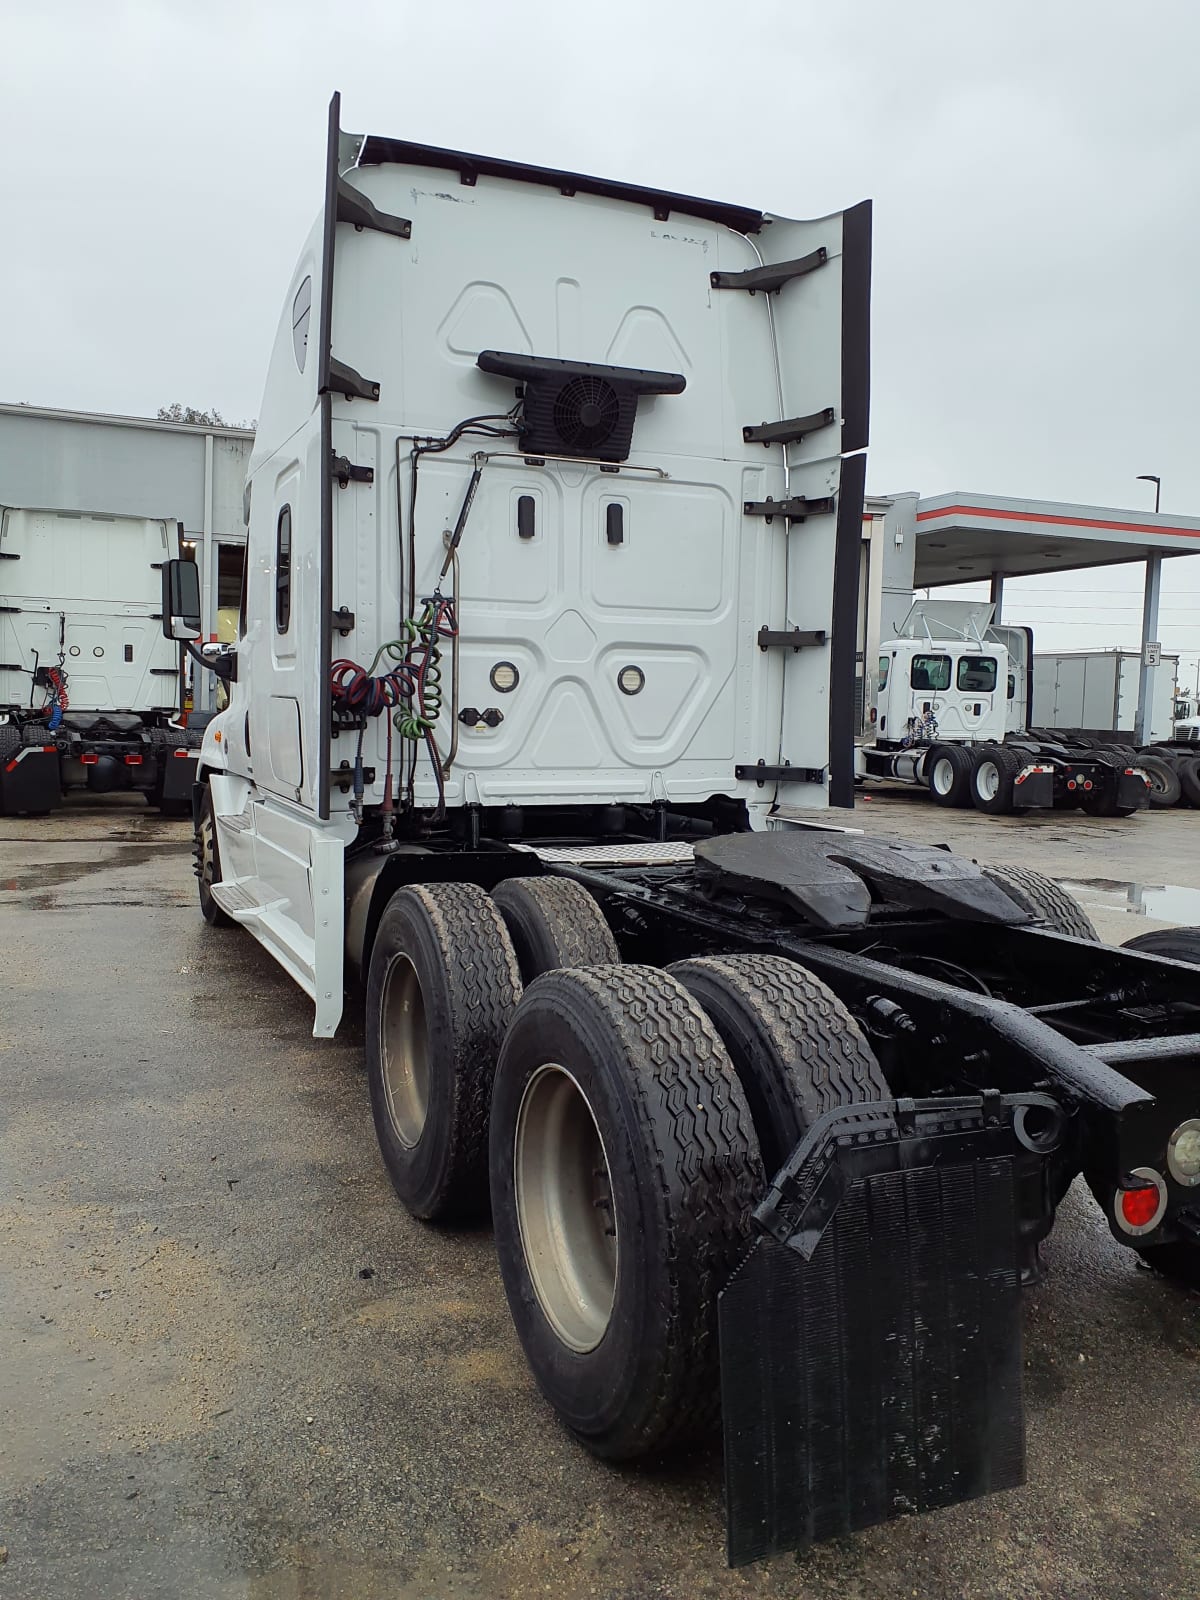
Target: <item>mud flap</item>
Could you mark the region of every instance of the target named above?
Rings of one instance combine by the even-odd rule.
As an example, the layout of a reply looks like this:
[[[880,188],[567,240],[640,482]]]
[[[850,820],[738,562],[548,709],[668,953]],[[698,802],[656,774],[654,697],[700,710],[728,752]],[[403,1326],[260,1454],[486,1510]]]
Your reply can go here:
[[[1017,1102],[1035,1097],[991,1095],[954,1100],[895,1102],[841,1109],[818,1121],[786,1164],[756,1216],[765,1231],[720,1297],[719,1316],[729,1563],[736,1565],[860,1529],[902,1514],[926,1511],[1020,1484],[1024,1476],[1022,1359],[1015,1176]]]
[[[0,764],[0,815],[12,815],[22,813],[42,813],[57,808],[62,802],[60,758],[56,747],[27,746],[11,752],[5,752],[5,759]]]
[[[188,749],[186,755],[180,752],[185,748],[181,745],[178,749],[160,750],[159,755],[161,765],[162,789],[162,798],[168,802],[183,801],[191,802],[196,780],[198,749]]]

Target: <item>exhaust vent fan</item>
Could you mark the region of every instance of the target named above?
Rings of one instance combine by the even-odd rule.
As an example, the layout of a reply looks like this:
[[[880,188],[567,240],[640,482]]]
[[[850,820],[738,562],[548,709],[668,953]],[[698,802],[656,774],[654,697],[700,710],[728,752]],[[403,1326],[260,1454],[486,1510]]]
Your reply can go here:
[[[482,371],[513,379],[524,386],[520,438],[521,451],[531,454],[576,456],[611,462],[624,461],[630,453],[638,396],[649,394],[678,394],[686,387],[684,375],[486,350],[476,360]]]

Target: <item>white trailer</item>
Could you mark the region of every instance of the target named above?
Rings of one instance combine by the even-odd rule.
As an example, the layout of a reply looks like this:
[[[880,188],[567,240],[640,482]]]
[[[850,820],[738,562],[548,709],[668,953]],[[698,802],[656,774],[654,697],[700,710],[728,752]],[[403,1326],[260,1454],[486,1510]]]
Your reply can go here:
[[[162,570],[180,551],[179,527],[174,520],[3,506],[0,510],[0,814],[46,812],[58,805],[68,789],[141,791],[165,813],[187,814],[200,730],[184,727],[180,646],[162,638]]]
[[[1036,872],[979,868],[937,849],[866,840],[829,824],[825,804],[851,801],[857,605],[866,435],[869,207],[808,221],[583,176],[342,131],[332,104],[324,208],[288,286],[250,471],[247,611],[238,641],[217,660],[231,699],[207,730],[194,802],[200,905],[210,924],[242,923],[314,999],[318,1035],[338,1026],[350,973],[361,976],[368,1079],[378,1145],[397,1195],[422,1220],[491,1214],[508,1303],[533,1375],[565,1426],[598,1456],[650,1457],[724,1427],[730,1559],[741,1561],[1021,1481],[1019,1290],[1072,1176],[1084,1170],[1119,1239],[1187,1277],[1200,1254],[1186,1205],[1200,1165],[1199,1078],[1154,1031],[1194,1027],[1191,968],[1100,947],[1077,904]],[[200,631],[195,566],[168,564],[163,631],[189,641]],[[1135,1077],[1140,1048],[1154,1055],[1154,1095],[1106,1068],[1108,1048]],[[1142,1005],[1106,1012],[1135,988]]]
[[[1140,653],[1113,649],[1034,654],[1033,668],[1033,701],[1031,721],[1039,727],[1068,730],[1094,736],[1117,735],[1123,743],[1134,744],[1141,663]],[[1144,743],[1149,745],[1172,738],[1174,697],[1179,657],[1165,655],[1153,675],[1154,691]]]

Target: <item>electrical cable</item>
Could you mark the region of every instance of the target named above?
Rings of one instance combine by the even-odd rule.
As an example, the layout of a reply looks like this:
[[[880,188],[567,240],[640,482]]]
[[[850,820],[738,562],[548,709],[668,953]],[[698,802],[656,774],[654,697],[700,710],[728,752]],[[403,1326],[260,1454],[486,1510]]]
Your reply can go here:
[[[470,433],[492,438],[512,437],[518,430],[516,426],[522,407],[519,400],[507,413],[472,416],[460,422],[443,438],[430,435],[396,435],[396,466],[397,528],[401,579],[400,588],[400,616],[411,616],[416,612],[416,515],[419,465],[422,455],[445,453],[465,434]],[[401,446],[405,441],[413,445],[409,455],[409,501],[407,540],[405,534],[401,492]],[[415,779],[417,750],[414,745],[406,776],[399,773],[399,789],[405,794],[408,808],[415,807]],[[457,671],[457,645],[455,664]]]
[[[437,591],[425,601],[421,615],[406,622],[403,637],[383,643],[367,669],[348,658],[339,658],[331,665],[330,690],[335,714],[359,724],[352,782],[354,815],[361,826],[365,785],[362,752],[367,720],[384,714],[388,719],[384,810],[390,821],[392,810],[392,727],[414,745],[424,744],[430,755],[438,788],[436,819],[445,814],[445,788],[443,767],[434,732],[442,710],[441,641],[456,640],[458,631],[453,602]],[[390,665],[383,674],[376,671],[385,658]]]

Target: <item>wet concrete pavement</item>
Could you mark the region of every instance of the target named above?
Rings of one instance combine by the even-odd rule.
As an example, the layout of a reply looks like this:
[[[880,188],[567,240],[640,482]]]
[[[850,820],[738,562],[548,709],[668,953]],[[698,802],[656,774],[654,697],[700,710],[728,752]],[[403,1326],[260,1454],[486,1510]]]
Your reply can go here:
[[[123,804],[76,806],[46,822],[0,821],[0,1538],[0,1600],[314,1600],[552,1595],[694,1600],[708,1596],[1035,1596],[1189,1600],[1200,1591],[1200,1304],[1137,1266],[1110,1238],[1090,1198],[1073,1192],[1046,1251],[1049,1278],[1027,1297],[1028,1487],[732,1574],[723,1567],[719,1455],[714,1451],[666,1471],[617,1471],[593,1461],[563,1434],[531,1385],[510,1325],[487,1233],[434,1230],[409,1220],[394,1201],[373,1144],[357,1026],[333,1043],[311,1039],[308,1002],[246,934],[207,929],[194,909],[187,827]],[[970,829],[972,852],[1075,876],[1199,886],[1200,813],[1176,812],[1116,824],[1063,818]],[[967,814],[937,813],[908,797],[864,805],[854,820],[884,832],[945,838]],[[1122,936],[1151,924],[1112,909]]]

